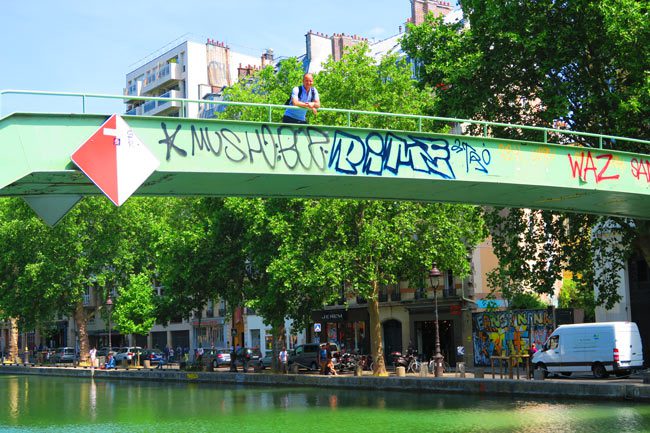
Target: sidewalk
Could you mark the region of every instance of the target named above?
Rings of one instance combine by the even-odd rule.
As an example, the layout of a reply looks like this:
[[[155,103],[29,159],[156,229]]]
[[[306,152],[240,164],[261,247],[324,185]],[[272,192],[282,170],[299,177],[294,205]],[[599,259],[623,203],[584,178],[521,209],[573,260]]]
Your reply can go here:
[[[173,369],[160,370],[154,369],[144,369],[92,370],[88,368],[60,367],[41,367],[9,366],[5,365],[0,367],[0,374],[23,374],[49,376],[82,377],[93,377],[98,380],[150,380],[157,381],[215,383],[260,386],[296,386],[395,391],[473,394],[544,398],[633,400],[632,401],[650,402],[650,385],[643,384],[640,379],[616,379],[596,380],[585,377],[554,379],[539,381],[524,379],[492,379],[490,375],[484,378],[475,378],[470,374],[465,378],[454,377],[452,372],[440,378],[418,376],[411,374],[404,377],[398,377],[392,374],[387,377],[374,377],[369,371],[360,376],[345,374],[334,376],[323,376],[315,373],[282,375],[268,372],[231,373],[226,371],[210,372],[190,372]]]

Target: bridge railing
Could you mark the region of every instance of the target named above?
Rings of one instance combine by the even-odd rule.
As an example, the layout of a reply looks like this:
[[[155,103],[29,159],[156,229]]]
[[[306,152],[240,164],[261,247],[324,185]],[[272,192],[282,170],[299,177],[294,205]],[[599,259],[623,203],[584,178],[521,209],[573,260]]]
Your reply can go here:
[[[343,114],[344,124],[339,126],[355,127],[352,117],[367,116],[385,116],[397,119],[406,119],[413,120],[415,127],[412,131],[423,132],[423,126],[425,122],[435,122],[450,125],[471,125],[488,138],[495,128],[504,128],[525,131],[539,132],[541,136],[541,143],[550,143],[549,137],[557,137],[563,144],[583,145],[587,143],[578,143],[571,137],[580,137],[596,139],[598,144],[598,148],[602,149],[605,141],[609,141],[613,150],[618,142],[634,143],[650,146],[650,140],[553,128],[525,125],[446,117],[345,109],[323,107],[318,111]],[[63,92],[8,89],[0,91],[0,114],[2,114],[3,100],[7,95],[20,95],[25,96],[78,98],[80,102],[80,113],[85,114],[91,114],[87,108],[89,100],[94,99],[120,101],[151,101],[176,102],[180,104],[180,117],[187,117],[188,107],[193,104],[198,104],[198,107],[204,106],[245,107],[263,109],[267,113],[265,121],[273,122],[273,113],[288,108],[299,110],[307,110],[297,107],[273,104],[202,99],[198,100],[182,98],[98,94],[92,93]],[[94,114],[107,114],[103,112]]]

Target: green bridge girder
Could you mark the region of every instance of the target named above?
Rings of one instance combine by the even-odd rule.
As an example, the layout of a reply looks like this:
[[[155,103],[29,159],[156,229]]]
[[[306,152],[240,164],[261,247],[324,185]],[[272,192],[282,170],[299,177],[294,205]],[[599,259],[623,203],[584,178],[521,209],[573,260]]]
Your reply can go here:
[[[474,136],[336,127],[181,118],[122,116],[136,135],[160,161],[160,167],[135,191],[137,196],[226,196],[315,197],[432,201],[560,210],[646,219],[650,217],[650,155]],[[72,153],[92,135],[108,117],[104,115],[15,113],[0,119],[0,196],[46,197],[98,195],[102,193],[71,160]]]

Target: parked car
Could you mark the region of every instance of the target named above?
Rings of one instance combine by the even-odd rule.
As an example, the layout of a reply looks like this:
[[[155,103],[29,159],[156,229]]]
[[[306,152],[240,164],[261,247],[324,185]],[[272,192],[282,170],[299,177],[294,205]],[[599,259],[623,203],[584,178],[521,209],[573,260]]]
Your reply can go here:
[[[163,355],[160,351],[153,349],[147,349],[140,352],[140,364],[144,366],[144,361],[147,360],[150,362],[150,365],[156,365],[163,361]]]
[[[330,354],[333,358],[338,359],[340,356],[340,350],[338,344],[333,342],[328,343],[310,343],[297,346],[296,348],[289,353],[289,357],[288,364],[291,365],[297,363],[299,367],[306,368],[310,370],[319,370],[320,368],[318,361],[319,352],[321,347],[327,346]]]
[[[57,348],[54,354],[51,358],[52,362],[59,363],[73,363],[76,359],[75,349],[71,347],[61,347]]]
[[[231,360],[230,351],[227,349],[221,348],[217,348],[213,349],[211,348],[209,349],[204,349],[203,360],[203,365],[210,365],[215,369],[221,366],[225,365],[229,365]]]
[[[260,358],[258,364],[261,369],[270,368],[272,364],[273,356],[273,351],[266,351],[264,357]]]
[[[111,353],[115,354],[118,350],[120,348],[114,347],[103,347],[99,349],[98,348],[96,356],[106,356],[110,353]]]
[[[261,351],[257,348],[249,348],[241,347],[236,350],[236,365],[242,365],[245,359],[250,367],[251,366],[257,364],[262,357]]]
[[[119,348],[119,349],[115,355],[115,361],[120,362],[126,360],[130,362],[137,359],[137,354],[142,352],[142,347],[123,347]]]
[[[309,344],[298,345],[295,349],[290,352],[288,363],[289,365],[296,364],[300,367],[309,369],[310,370],[318,370],[320,367],[318,361],[318,353],[321,346],[317,343],[307,343]]]

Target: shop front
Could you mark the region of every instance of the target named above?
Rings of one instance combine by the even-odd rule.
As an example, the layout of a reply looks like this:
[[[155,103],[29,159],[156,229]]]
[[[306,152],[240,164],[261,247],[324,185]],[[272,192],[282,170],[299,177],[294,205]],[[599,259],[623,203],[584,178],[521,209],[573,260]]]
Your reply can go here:
[[[226,348],[225,329],[224,317],[214,317],[212,318],[204,318],[199,322],[198,320],[194,320],[192,324],[194,331],[196,347],[211,348],[209,347]]]
[[[452,366],[461,361],[457,355],[457,347],[462,345],[462,323],[460,303],[449,300],[439,301],[438,314],[438,324],[441,353],[446,361]],[[435,327],[435,311],[434,306],[427,303],[407,307],[409,314],[409,319],[412,339],[411,344],[426,361],[430,360],[435,353],[435,342],[436,338]]]
[[[311,314],[314,324],[320,324],[321,332],[319,333],[314,332],[313,325],[308,332],[308,341],[319,342],[336,342],[343,351],[365,354],[370,353],[369,316],[366,306],[358,308],[342,309],[330,309],[315,311]]]

